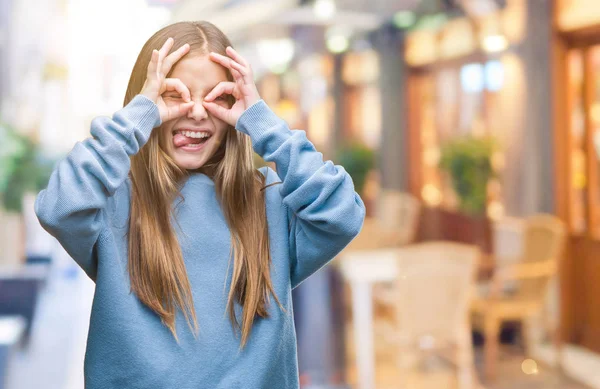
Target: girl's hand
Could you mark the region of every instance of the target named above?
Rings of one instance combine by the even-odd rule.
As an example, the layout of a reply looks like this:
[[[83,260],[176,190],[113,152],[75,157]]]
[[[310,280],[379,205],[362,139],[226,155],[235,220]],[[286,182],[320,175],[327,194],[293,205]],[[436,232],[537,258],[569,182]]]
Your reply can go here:
[[[158,107],[162,123],[184,115],[194,104],[190,97],[190,93],[188,89],[181,80],[174,78],[166,78],[166,76],[174,65],[186,54],[188,53],[190,48],[189,44],[185,44],[171,54],[167,56],[174,43],[173,38],[168,38],[160,50],[153,50],[151,60],[148,66],[147,73],[147,77],[140,93],[154,102]],[[176,91],[181,97],[181,102],[166,104],[161,95],[168,91]]]
[[[226,52],[228,57],[212,52],[210,53],[209,58],[213,61],[221,65],[230,70],[235,81],[233,82],[221,82],[210,92],[205,97],[203,103],[206,109],[214,116],[230,125],[235,126],[242,113],[260,99],[258,91],[254,82],[252,69],[246,60],[231,47],[227,47]],[[225,94],[232,95],[236,101],[231,108],[225,106],[214,102],[215,99]]]

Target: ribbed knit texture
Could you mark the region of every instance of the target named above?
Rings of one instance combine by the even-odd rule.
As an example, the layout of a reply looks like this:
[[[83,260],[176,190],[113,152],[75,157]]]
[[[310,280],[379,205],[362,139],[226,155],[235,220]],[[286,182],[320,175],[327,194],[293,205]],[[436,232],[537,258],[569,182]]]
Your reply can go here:
[[[161,124],[156,104],[142,96],[136,96],[128,105],[110,117],[93,119],[90,138],[76,144],[72,150],[56,167],[47,186],[36,198],[35,210],[44,228],[57,238],[65,249],[96,283],[85,361],[86,389],[132,388],[223,388],[299,388],[291,290],[337,255],[360,232],[365,214],[364,204],[355,192],[351,178],[343,168],[323,159],[308,140],[304,131],[292,130],[261,101],[249,108],[239,119],[236,128],[251,137],[254,150],[266,160],[276,162],[276,172],[269,168],[260,169],[267,179],[267,184],[283,181],[266,189],[266,205],[271,247],[273,285],[285,312],[273,302],[269,308],[270,318],[256,320],[249,340],[244,350],[239,347],[240,334],[233,330],[226,311],[231,269],[228,264],[231,245],[230,234],[217,198],[213,181],[204,174],[192,174],[181,189],[185,202],[176,203],[177,232],[190,282],[200,329],[198,339],[193,337],[181,312],[177,314],[176,322],[179,344],[156,315],[131,292],[127,268],[127,232],[131,193],[131,184],[129,179],[130,159],[146,142],[153,128]]]

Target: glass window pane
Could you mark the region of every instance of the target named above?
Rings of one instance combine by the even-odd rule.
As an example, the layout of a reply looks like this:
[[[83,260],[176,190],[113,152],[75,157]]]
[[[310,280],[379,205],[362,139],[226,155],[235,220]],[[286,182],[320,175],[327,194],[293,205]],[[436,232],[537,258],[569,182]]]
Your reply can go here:
[[[586,231],[587,227],[586,215],[587,189],[586,148],[585,113],[585,106],[583,88],[584,75],[583,56],[581,50],[572,50],[568,56],[569,86],[570,111],[571,115],[570,119],[570,159],[570,176],[571,206],[570,214],[572,231],[576,233],[582,233]]]
[[[594,148],[594,138],[600,138],[600,46],[595,46],[590,49],[590,63],[591,69],[590,74],[591,80],[589,81],[592,89],[592,95],[589,112],[590,134],[588,138],[589,146],[588,151],[590,158],[588,165],[589,171],[590,205],[590,231],[592,235],[600,237],[600,156]]]

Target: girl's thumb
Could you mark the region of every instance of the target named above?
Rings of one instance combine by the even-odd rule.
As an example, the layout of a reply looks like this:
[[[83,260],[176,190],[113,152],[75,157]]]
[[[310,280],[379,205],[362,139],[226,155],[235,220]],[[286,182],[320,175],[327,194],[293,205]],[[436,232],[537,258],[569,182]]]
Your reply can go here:
[[[223,107],[213,102],[211,102],[203,101],[203,104],[206,109],[212,114],[216,117],[221,120],[226,121],[228,114],[227,116],[228,110]]]

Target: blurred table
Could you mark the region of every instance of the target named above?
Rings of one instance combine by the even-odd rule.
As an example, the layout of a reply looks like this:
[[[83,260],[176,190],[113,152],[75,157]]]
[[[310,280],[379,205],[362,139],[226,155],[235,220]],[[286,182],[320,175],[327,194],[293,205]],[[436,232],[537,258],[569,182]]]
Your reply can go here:
[[[351,251],[342,254],[339,265],[343,276],[349,283],[351,288],[356,361],[358,374],[358,389],[375,389],[375,361],[373,335],[373,328],[372,285],[378,282],[390,282],[395,279],[398,271],[396,259],[401,248],[396,249],[386,249]]]
[[[352,296],[353,326],[356,360],[358,376],[358,389],[375,389],[375,361],[373,327],[373,311],[372,288],[373,284],[393,282],[396,278],[398,273],[397,259],[404,249],[400,248],[365,250],[351,250],[343,252],[339,259],[339,266],[344,278],[350,285]],[[487,279],[492,275],[495,261],[493,256],[483,254],[478,265],[478,279]]]

